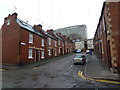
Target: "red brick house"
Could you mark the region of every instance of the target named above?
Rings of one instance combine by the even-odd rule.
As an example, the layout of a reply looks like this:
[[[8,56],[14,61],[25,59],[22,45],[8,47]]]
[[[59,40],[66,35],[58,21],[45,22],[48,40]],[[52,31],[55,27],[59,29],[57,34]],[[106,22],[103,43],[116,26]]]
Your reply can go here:
[[[48,33],[52,36],[54,37],[53,48],[54,53],[54,57],[58,56],[58,39],[54,33],[53,29],[49,29],[51,30],[47,30],[47,34]]]
[[[45,49],[44,44],[45,46],[44,40],[48,38],[47,37],[43,35],[36,30],[30,25],[28,23],[21,20],[17,18],[17,13],[13,13],[15,14],[9,15],[9,16],[5,18],[4,23],[2,27],[2,49],[3,47],[2,53],[2,57],[3,63],[10,63],[12,64],[21,63],[36,62],[46,58],[44,55],[45,52],[42,52],[46,50]]]
[[[17,18],[17,13],[13,13],[12,15],[10,14],[4,19],[4,23],[1,29],[0,36],[0,40],[2,40],[2,57],[0,56],[2,59],[2,63],[7,64],[20,64],[36,62],[40,61],[44,59],[55,58],[53,57],[59,56],[70,53],[74,47],[75,46],[72,46],[73,43],[68,40],[67,39],[69,38],[64,38],[60,33],[59,35],[53,34],[53,30],[48,30],[47,32],[42,29],[42,25],[37,25],[31,26],[28,22],[24,22],[24,21]],[[66,53],[65,54],[65,49],[68,52]],[[70,51],[69,49],[70,47]]]
[[[65,35],[60,34],[62,33],[57,33],[57,35],[62,39],[61,43],[62,42],[61,44],[62,48],[62,54],[68,54],[73,52],[74,50],[75,45],[74,44],[72,41],[73,40],[69,40],[71,39]]]
[[[59,56],[64,55],[64,39],[62,38],[62,34],[60,33],[56,33],[56,35],[58,39],[58,54]]]
[[[68,50],[72,47],[69,47],[70,43],[69,45],[70,40],[66,35],[62,35],[60,36],[63,40],[64,46],[63,50],[64,48],[64,54],[69,54],[70,52],[70,50]]]
[[[110,70],[114,71],[112,72],[119,71],[120,69],[120,58],[119,60],[120,56],[119,52],[120,50],[120,27],[119,23],[120,19],[119,16],[120,18],[120,13],[117,12],[120,11],[120,2],[104,2],[103,7],[101,13],[101,14],[97,28],[95,33],[94,40],[95,51],[100,57]]]
[[[56,48],[58,47],[54,45],[56,44],[54,43],[58,44],[55,42],[56,40],[57,39],[50,34],[42,29],[42,25],[34,25],[34,29],[35,28],[43,35],[47,37],[47,40],[45,41],[46,47],[45,46],[46,50],[46,51],[45,55],[47,59],[52,58],[56,56],[57,56],[55,46]]]
[[[2,30],[0,28],[0,64],[2,64]]]

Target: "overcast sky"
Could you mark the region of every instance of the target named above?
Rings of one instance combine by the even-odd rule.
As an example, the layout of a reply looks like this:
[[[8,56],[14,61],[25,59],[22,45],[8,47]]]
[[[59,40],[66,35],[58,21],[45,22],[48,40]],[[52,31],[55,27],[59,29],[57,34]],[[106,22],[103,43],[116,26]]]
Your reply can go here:
[[[17,12],[18,14],[18,18],[24,21],[28,21],[29,24],[33,25],[37,24],[41,24],[43,25],[43,29],[46,30],[51,28],[55,30],[59,28],[62,28],[75,25],[80,25],[84,24],[87,26],[88,38],[93,38],[96,30],[100,15],[103,3],[106,0],[0,0],[0,28],[4,21],[4,18],[8,16],[8,14],[13,14],[11,13]]]

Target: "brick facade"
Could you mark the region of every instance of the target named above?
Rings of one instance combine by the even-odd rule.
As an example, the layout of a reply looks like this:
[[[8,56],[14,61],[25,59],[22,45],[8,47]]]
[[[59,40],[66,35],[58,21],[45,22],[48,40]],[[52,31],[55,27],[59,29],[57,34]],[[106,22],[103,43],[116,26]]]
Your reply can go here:
[[[70,53],[74,51],[74,43],[71,42],[71,40],[66,40],[65,38],[61,37],[58,35],[54,35],[50,33],[45,31],[42,29],[42,25],[36,25],[32,26],[28,24],[28,23],[21,20],[17,18],[17,13],[13,13],[12,15],[7,15],[9,16],[5,18],[4,23],[0,32],[0,40],[2,40],[2,57],[0,56],[2,59],[2,63],[9,64],[19,64],[24,63],[37,62],[46,59],[53,58],[57,56],[59,56]],[[67,49],[65,48],[70,49],[66,54],[64,50]],[[70,45],[69,46],[65,46],[65,41],[66,43],[66,45]],[[59,43],[60,41],[60,45]]]
[[[95,48],[96,53],[99,54],[100,58],[104,61],[109,68],[114,71],[115,70],[120,70],[120,59],[119,61],[120,53],[119,55],[120,47],[120,34],[119,34],[120,32],[119,23],[118,23],[120,20],[118,17],[120,17],[120,14],[118,12],[120,9],[120,2],[104,2],[101,14],[98,25],[94,38],[94,42]]]

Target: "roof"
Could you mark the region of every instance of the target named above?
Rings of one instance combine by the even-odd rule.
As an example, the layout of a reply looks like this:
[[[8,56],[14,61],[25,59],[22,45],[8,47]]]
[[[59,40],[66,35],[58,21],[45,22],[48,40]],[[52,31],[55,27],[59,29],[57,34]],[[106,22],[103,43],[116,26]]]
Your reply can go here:
[[[47,38],[47,37],[43,35],[39,32],[38,31],[38,30],[34,28],[29,24],[26,22],[24,22],[24,21],[17,18],[16,21],[20,26],[21,27],[25,29],[38,35],[42,37]]]
[[[54,37],[45,31],[43,30],[41,31],[45,33],[45,34],[53,39],[55,39],[55,37]]]
[[[56,35],[55,35],[58,39],[63,40],[62,38]]]
[[[103,4],[100,17],[99,20],[96,31],[95,30],[94,38],[94,40],[97,33],[98,29],[98,28],[100,24],[100,22],[104,13],[104,9],[105,9],[106,2],[103,2]]]

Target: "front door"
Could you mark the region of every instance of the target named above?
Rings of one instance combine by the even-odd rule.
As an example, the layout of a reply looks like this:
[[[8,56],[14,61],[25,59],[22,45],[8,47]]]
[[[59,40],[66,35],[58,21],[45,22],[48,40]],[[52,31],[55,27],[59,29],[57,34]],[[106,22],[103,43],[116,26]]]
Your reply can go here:
[[[112,66],[111,56],[110,45],[110,41],[107,42],[108,45],[107,50],[108,48],[107,54],[108,52],[108,65],[110,69]]]
[[[35,52],[35,62],[40,61],[40,51],[36,49]]]

